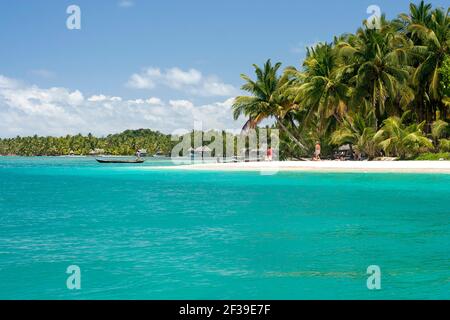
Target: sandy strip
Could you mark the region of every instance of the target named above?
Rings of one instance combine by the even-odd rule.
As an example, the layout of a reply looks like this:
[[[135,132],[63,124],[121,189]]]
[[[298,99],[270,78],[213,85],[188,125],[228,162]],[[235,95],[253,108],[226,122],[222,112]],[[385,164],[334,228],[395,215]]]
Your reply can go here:
[[[356,161],[336,161],[304,162],[284,161],[286,162],[260,162],[238,163],[212,163],[185,165],[181,165],[164,167],[154,167],[148,169],[180,170],[197,171],[258,171],[269,174],[281,171],[304,171],[327,172],[382,172],[405,173],[435,173],[450,174],[450,161]]]

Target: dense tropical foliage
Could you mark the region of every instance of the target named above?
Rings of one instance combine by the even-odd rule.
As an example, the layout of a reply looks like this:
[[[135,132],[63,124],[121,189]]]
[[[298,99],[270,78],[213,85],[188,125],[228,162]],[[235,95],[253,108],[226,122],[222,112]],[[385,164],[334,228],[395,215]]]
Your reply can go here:
[[[450,24],[449,9],[435,8],[423,1],[418,4],[411,4],[409,13],[401,14],[391,22],[384,16],[380,18],[379,28],[375,28],[366,21],[355,34],[345,34],[334,38],[333,43],[321,43],[307,50],[307,54],[301,68],[288,67],[282,72],[278,72],[282,64],[277,63],[273,66],[269,59],[262,69],[255,65],[256,81],[242,74],[245,83],[242,88],[252,95],[236,97],[233,109],[235,119],[244,114],[249,120],[244,128],[255,126],[263,119],[273,117],[276,121],[275,126],[282,130],[282,157],[295,157],[310,156],[317,141],[321,142],[323,151],[329,155],[341,145],[350,144],[354,152],[370,159],[381,155],[403,158],[412,158],[424,152],[448,152],[450,148],[449,132],[450,84]]]
[[[78,155],[88,155],[97,152],[114,155],[133,155],[139,149],[146,149],[149,154],[153,154],[159,152],[165,154],[169,154],[174,145],[169,135],[166,135],[146,129],[139,130],[128,130],[119,134],[110,135],[100,138],[95,137],[91,134],[84,136],[80,134],[75,136],[55,137],[19,137],[8,139],[0,139],[0,154],[5,155],[38,156],[46,156],[67,155],[71,154]]]

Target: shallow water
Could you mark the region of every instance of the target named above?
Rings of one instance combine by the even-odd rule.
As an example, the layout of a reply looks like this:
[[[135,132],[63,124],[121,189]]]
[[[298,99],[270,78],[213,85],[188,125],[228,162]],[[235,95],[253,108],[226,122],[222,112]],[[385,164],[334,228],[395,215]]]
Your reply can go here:
[[[450,175],[294,173],[285,172],[272,176],[240,172],[197,172],[158,170],[142,170],[142,166],[100,165],[91,158],[22,158],[0,157],[0,299],[348,299],[450,299],[450,212],[449,199]],[[81,269],[81,291],[66,289],[66,267],[77,264]],[[369,291],[366,285],[368,265],[378,265],[381,269],[381,291]],[[170,161],[155,160],[146,162],[145,167],[170,165]]]

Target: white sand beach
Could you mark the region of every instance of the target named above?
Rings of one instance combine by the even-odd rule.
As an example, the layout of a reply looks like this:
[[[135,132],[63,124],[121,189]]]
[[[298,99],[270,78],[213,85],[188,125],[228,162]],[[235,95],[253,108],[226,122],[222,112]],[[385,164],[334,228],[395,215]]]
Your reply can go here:
[[[215,171],[260,171],[268,173],[282,171],[305,171],[328,172],[368,172],[417,173],[435,173],[450,174],[450,161],[320,161],[316,162],[310,161],[275,161],[273,162],[251,162],[229,163],[210,163],[186,165],[181,165],[169,167],[155,167],[157,168],[167,170]]]

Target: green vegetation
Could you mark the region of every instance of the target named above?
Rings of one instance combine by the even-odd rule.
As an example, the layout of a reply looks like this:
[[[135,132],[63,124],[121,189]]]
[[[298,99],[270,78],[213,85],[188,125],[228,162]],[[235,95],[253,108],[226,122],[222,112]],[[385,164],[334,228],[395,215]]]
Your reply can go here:
[[[406,119],[410,113],[407,110],[401,118],[397,117],[389,117],[388,119],[384,120],[382,128],[375,134],[373,138],[388,156],[398,156],[402,159],[413,156],[420,153],[422,151],[426,151],[432,149],[433,147],[432,141],[423,135],[423,128],[425,124],[425,120],[419,124],[415,123],[410,124],[406,124]]]
[[[446,56],[446,57],[442,66],[439,72],[441,79],[441,92],[444,98],[443,97],[443,102],[446,107],[450,107],[450,60],[450,56]]]
[[[189,148],[195,148],[199,146],[195,143],[201,143],[204,147],[212,144],[216,144],[216,138],[221,136],[223,156],[229,147],[229,153],[237,154],[238,148],[243,147],[249,148],[249,142],[247,139],[242,146],[238,145],[238,136],[224,131],[216,131],[212,130],[204,132],[200,131],[192,131],[183,135],[177,136],[177,138],[147,129],[140,129],[138,130],[128,130],[118,134],[110,135],[101,138],[95,137],[91,134],[60,137],[19,137],[7,139],[0,139],[0,155],[35,156],[85,155],[96,155],[100,154],[109,155],[134,155],[137,149],[145,149],[148,155],[153,155],[157,153],[164,155],[170,155],[177,144],[181,143],[182,151],[186,154]],[[270,143],[271,130],[267,126],[268,139]],[[212,156],[217,156],[218,154],[216,149],[212,149]],[[256,128],[255,133],[260,136],[260,128]],[[231,146],[227,145],[228,141],[232,141]],[[186,141],[187,145],[182,142]]]
[[[79,135],[62,137],[18,137],[10,139],[0,139],[0,154],[5,155],[36,156],[46,156],[67,155],[71,154],[78,155],[87,155],[99,148],[106,154],[117,155],[133,155],[137,149],[146,149],[150,155],[160,151],[164,154],[169,154],[174,144],[171,140],[170,136],[166,135],[146,129],[139,130],[128,130],[119,134],[109,135],[103,138],[99,138],[95,137],[90,134],[86,136]]]
[[[390,22],[383,16],[380,20],[381,28],[377,29],[367,23],[354,34],[346,34],[335,37],[333,43],[321,43],[309,49],[301,69],[289,66],[279,75],[280,63],[273,64],[268,60],[262,69],[255,65],[256,81],[245,75],[240,76],[246,81],[242,88],[252,95],[237,97],[233,106],[234,118],[244,115],[249,118],[244,129],[258,125],[262,120],[270,117],[276,120],[275,126],[281,129],[282,157],[294,157],[311,156],[316,142],[321,141],[323,154],[330,156],[341,145],[350,144],[354,152],[370,159],[383,155],[408,159],[429,151],[446,152],[450,150],[449,130],[450,86],[450,9],[435,8],[423,2],[411,4],[409,13],[400,15]]]
[[[443,159],[446,160],[450,160],[450,153],[425,153],[415,158],[415,160],[424,161],[434,161]]]

